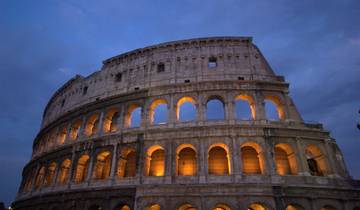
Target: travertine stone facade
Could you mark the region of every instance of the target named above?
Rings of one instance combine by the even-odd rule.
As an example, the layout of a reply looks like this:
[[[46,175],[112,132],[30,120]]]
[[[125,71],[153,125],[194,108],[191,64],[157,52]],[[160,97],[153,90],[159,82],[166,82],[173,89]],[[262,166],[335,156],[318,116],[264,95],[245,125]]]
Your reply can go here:
[[[139,49],[105,60],[102,69],[86,77],[76,76],[60,88],[50,100],[44,112],[41,130],[35,139],[31,161],[24,167],[22,183],[14,206],[15,210],[54,210],[58,209],[81,210],[87,209],[120,210],[243,210],[247,209],[260,210],[265,209],[288,210],[301,209],[318,210],[322,209],[353,210],[360,208],[360,183],[350,177],[337,144],[319,124],[310,124],[303,121],[288,93],[288,86],[283,77],[275,74],[259,50],[248,37],[213,37],[170,42]],[[214,120],[207,114],[213,101],[222,105],[214,111],[223,116]],[[166,121],[157,122],[159,106],[165,106]],[[191,119],[184,119],[184,105],[192,107],[194,113]],[[278,115],[270,119],[269,110],[264,107],[271,103]],[[248,107],[238,110],[240,101]],[[247,113],[246,118],[238,113]]]

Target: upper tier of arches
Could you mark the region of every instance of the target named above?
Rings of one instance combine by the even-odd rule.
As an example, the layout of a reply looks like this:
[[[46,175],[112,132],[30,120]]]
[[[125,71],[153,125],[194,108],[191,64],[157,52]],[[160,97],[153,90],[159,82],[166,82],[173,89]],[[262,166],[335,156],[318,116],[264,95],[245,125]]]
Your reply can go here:
[[[227,94],[220,92],[213,92],[200,95],[189,94],[169,95],[159,96],[145,100],[136,100],[107,107],[102,108],[74,118],[62,123],[48,131],[43,131],[36,140],[33,153],[33,156],[37,156],[42,153],[65,144],[74,142],[84,138],[91,138],[95,136],[104,135],[118,132],[123,129],[144,128],[155,126],[165,126],[177,123],[185,123],[221,121],[230,123],[230,121],[239,122],[245,122],[260,121],[263,123],[277,121],[281,122],[297,120],[301,123],[301,118],[293,117],[293,110],[289,106],[287,97],[281,94],[271,93],[265,93],[262,97],[251,92],[235,92],[231,94]],[[270,108],[266,108],[268,103],[274,104]]]

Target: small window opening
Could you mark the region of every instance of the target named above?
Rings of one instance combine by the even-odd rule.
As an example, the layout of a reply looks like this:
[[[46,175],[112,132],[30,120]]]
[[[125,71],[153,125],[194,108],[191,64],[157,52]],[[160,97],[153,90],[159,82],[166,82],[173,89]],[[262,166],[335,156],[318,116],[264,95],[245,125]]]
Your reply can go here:
[[[139,87],[135,87],[134,90],[139,90]]]
[[[208,68],[216,68],[217,66],[217,58],[213,57],[210,57],[208,61]]]
[[[63,107],[65,103],[65,99],[63,99],[61,103],[61,107]]]
[[[87,94],[88,86],[85,86],[83,89],[83,95]]]
[[[157,66],[157,71],[158,73],[165,72],[165,67],[164,63],[159,63]]]
[[[184,83],[190,83],[190,80],[184,80]]]
[[[121,82],[122,78],[122,73],[117,73],[115,76],[115,81],[117,82]]]
[[[238,77],[238,80],[244,80],[244,77]]]

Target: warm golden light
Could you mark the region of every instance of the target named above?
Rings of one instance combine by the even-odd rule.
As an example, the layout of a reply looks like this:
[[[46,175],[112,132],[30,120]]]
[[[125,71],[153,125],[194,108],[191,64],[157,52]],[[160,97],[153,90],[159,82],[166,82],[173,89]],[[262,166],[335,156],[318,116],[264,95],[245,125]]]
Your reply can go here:
[[[120,115],[117,108],[111,108],[113,109],[109,109],[104,118],[103,125],[103,129],[104,133],[113,132],[117,131],[118,127],[118,120],[120,116]]]
[[[191,97],[185,96],[178,100],[176,108],[176,119],[179,120],[180,120],[180,109],[181,105],[187,102],[189,102],[193,104],[194,105],[196,104],[195,100]]]
[[[197,168],[197,164],[196,153],[194,149],[190,147],[185,147],[180,150],[177,155],[177,159],[178,175],[183,176],[192,176],[196,175]]]
[[[229,175],[230,173],[230,169],[229,165],[228,154],[226,150],[223,147],[219,146],[214,146],[209,150],[208,157],[208,172],[209,174],[218,175]]]
[[[265,100],[268,100],[275,104],[276,106],[279,119],[285,119],[285,114],[283,106],[281,101],[277,96],[267,95],[266,97],[265,95]]]
[[[89,156],[87,155],[82,155],[79,159],[77,165],[75,177],[75,182],[78,183],[85,181],[85,180],[87,176],[88,164],[89,160]]]
[[[96,179],[105,179],[110,175],[111,163],[111,153],[108,151],[104,151],[97,155],[97,159],[96,161],[94,175]]]
[[[250,109],[251,111],[252,119],[256,119],[256,114],[255,103],[252,97],[248,95],[242,94],[240,95],[239,95],[235,97],[235,101],[240,100],[247,101],[249,103]]]
[[[155,110],[157,106],[163,104],[167,105],[167,101],[164,99],[155,99],[157,100],[153,101],[149,108],[149,118],[150,124],[153,124],[154,122]]]

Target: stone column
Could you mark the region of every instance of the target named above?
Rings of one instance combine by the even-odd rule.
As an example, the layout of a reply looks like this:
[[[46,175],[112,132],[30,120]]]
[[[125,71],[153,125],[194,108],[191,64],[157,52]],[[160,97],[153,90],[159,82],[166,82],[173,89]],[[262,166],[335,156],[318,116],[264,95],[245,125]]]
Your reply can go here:
[[[174,96],[172,95],[170,95],[170,98],[168,106],[168,122],[169,126],[173,127],[174,125],[172,124],[176,123],[176,102],[174,100]]]
[[[34,176],[33,176],[31,181],[32,185],[30,189],[30,192],[33,192],[35,188],[35,186],[36,178],[39,172],[40,168],[40,164],[39,162],[36,166]]]
[[[90,156],[88,168],[87,174],[85,180],[86,181],[89,183],[91,181],[93,173],[93,167],[94,163],[96,160],[95,154],[96,155],[94,150],[92,149],[91,153],[90,151]]]
[[[103,134],[103,129],[104,117],[105,113],[104,115],[105,110],[103,109],[102,109],[99,115],[99,118],[98,131],[97,135],[99,136]]]
[[[86,116],[83,116],[81,120],[82,120],[82,124],[81,124],[79,129],[78,132],[78,136],[76,140],[81,140],[83,137],[84,135],[85,137],[84,132],[87,122],[85,121],[87,120]]]
[[[262,95],[260,93],[256,92],[255,95],[254,101],[255,105],[256,116],[256,120],[265,120],[266,118],[265,106],[264,99]]]
[[[200,139],[198,140],[199,144],[199,150],[198,155],[199,159],[198,163],[199,162],[198,170],[199,174],[199,181],[200,183],[204,183],[206,182],[207,170],[207,162],[206,157],[207,159],[207,152],[204,143],[205,142]]]
[[[74,178],[73,176],[75,169],[76,171],[77,163],[75,163],[75,156],[76,158],[75,148],[73,147],[71,160],[71,164],[69,173],[69,177],[67,181],[68,183],[68,189],[73,182],[74,184]]]
[[[233,150],[232,155],[233,153],[232,158],[233,168],[232,172],[235,176],[240,175],[242,167],[242,163],[240,154],[240,150],[238,146],[237,139],[236,135],[231,137],[232,141],[232,146]]]
[[[117,160],[118,150],[118,146],[117,142],[114,146],[112,156],[111,168],[110,173],[110,178],[113,179],[114,179],[116,170],[115,171],[116,167]]]
[[[327,174],[330,175],[337,177],[341,177],[340,176],[337,172],[338,172],[336,169],[334,156],[335,152],[330,148],[330,144],[329,146],[331,140],[330,139],[326,139],[324,142],[324,145],[326,154],[323,154],[324,157],[327,165],[328,165]]]
[[[66,136],[65,139],[64,144],[69,143],[70,139],[70,136],[72,123],[71,122],[67,124],[66,132]]]
[[[197,112],[197,121],[198,121],[202,122],[206,120],[206,103],[205,105],[202,101],[202,99],[199,99],[198,103],[196,104]]]
[[[296,153],[298,158],[299,156],[298,163],[298,173],[299,175],[310,176],[309,169],[307,164],[307,160],[305,156],[305,152],[300,141],[302,140],[300,139],[302,138],[298,137],[296,139]]]

